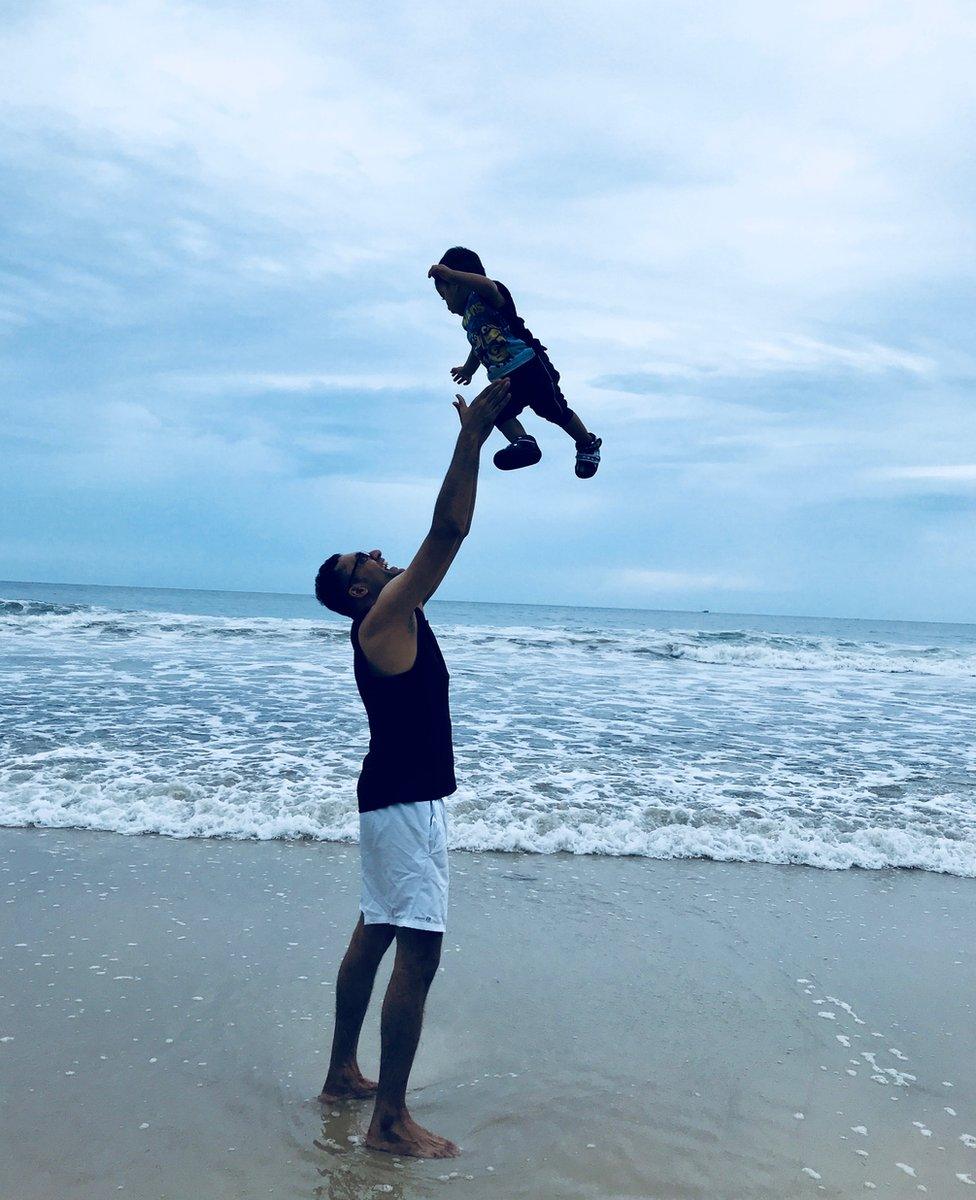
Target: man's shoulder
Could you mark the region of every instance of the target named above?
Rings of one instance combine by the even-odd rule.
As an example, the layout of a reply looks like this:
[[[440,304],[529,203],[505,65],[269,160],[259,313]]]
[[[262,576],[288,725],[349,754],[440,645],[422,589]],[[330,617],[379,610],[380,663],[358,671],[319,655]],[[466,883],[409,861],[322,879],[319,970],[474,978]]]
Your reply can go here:
[[[381,613],[378,620],[369,621],[376,609],[371,610],[359,622],[354,631],[354,648],[362,656],[371,674],[386,676],[400,674],[409,669],[417,654],[419,628],[427,623],[419,607],[414,609],[408,621],[384,620]]]
[[[365,615],[354,622],[352,634],[354,641],[362,647],[362,642],[385,638],[390,636],[415,635],[419,621],[425,621],[422,606],[416,607],[404,621],[374,606]]]

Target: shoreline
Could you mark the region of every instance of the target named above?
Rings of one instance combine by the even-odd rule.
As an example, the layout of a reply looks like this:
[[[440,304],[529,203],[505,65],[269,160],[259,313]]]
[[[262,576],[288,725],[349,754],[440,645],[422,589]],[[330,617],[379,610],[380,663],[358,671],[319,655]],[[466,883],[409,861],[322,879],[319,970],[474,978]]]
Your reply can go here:
[[[766,857],[746,857],[742,846],[725,846],[738,835],[735,830],[724,830],[725,845],[720,838],[713,853],[688,851],[685,830],[678,826],[666,826],[659,832],[664,843],[670,836],[685,844],[674,854],[621,850],[605,845],[582,849],[546,849],[523,845],[474,847],[469,845],[449,845],[450,855],[518,857],[574,861],[582,859],[611,861],[711,863],[728,866],[762,866],[789,869],[801,868],[831,874],[851,872],[912,872],[962,880],[976,880],[976,868],[955,869],[945,866],[880,861],[877,865],[852,860],[856,854],[881,856],[881,852],[875,844],[879,830],[866,830],[867,847],[855,843],[827,848],[848,858],[834,866],[825,858],[826,851],[820,849],[821,861],[805,861],[799,857],[789,857],[796,850],[785,847],[781,859],[770,856],[775,845],[765,847]],[[302,846],[329,846],[358,848],[358,838],[353,832],[346,836],[315,837],[299,831],[263,837],[219,829],[212,833],[184,833],[161,829],[122,829],[36,823],[37,824],[0,824],[0,830],[19,830],[28,832],[119,837],[127,839],[154,838],[186,843],[275,844]],[[468,804],[462,791],[453,796],[455,814]],[[693,827],[695,835],[707,832],[707,827]],[[355,809],[348,809],[345,815],[352,820],[356,817]],[[457,820],[449,829],[449,836],[457,826]],[[781,832],[782,842],[792,840]],[[811,856],[814,851],[801,843]],[[556,840],[566,831],[557,831]]]
[[[388,1159],[361,1148],[369,1105],[337,1105],[335,1117],[314,1102],[327,1063],[335,970],[358,911],[358,850],[355,844],[145,837],[71,830],[1,829],[0,862],[5,895],[0,1012],[3,1130],[0,1136],[0,1194],[23,1200],[120,1194],[145,1200],[186,1198],[428,1196],[448,1184],[464,1197],[651,1197],[743,1200],[864,1194],[869,1182],[884,1196],[967,1196],[976,1169],[976,1083],[968,1066],[976,1059],[976,955],[969,947],[976,914],[976,889],[968,879],[908,869],[833,871],[761,864],[557,854],[452,852],[452,912],[408,1099],[418,1120],[460,1142],[466,1153],[450,1164]],[[363,1032],[362,1066],[377,1069],[379,1000],[390,966],[384,963]]]

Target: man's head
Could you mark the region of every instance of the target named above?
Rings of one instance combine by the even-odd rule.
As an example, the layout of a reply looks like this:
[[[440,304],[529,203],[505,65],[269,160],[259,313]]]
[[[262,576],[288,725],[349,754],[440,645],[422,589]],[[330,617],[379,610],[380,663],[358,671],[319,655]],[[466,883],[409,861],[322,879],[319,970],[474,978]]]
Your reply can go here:
[[[354,619],[368,612],[385,585],[402,572],[402,568],[388,566],[380,550],[375,549],[367,553],[362,551],[331,555],[320,567],[315,582],[315,595],[319,602],[331,610]]]
[[[448,249],[439,261],[443,265],[455,270],[473,274],[486,275],[485,269],[479,256],[474,252],[464,247],[457,246]],[[464,285],[435,279],[436,290],[452,313],[463,314],[470,289]]]

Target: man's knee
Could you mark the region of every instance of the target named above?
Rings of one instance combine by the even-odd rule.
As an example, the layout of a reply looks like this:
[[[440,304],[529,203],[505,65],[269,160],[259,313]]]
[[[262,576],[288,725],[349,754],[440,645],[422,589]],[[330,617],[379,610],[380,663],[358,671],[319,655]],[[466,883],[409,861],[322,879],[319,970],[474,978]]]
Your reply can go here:
[[[375,968],[379,964],[394,938],[396,931],[392,925],[376,924],[365,925],[361,916],[351,939],[345,961],[355,965],[370,965]]]
[[[423,979],[429,984],[437,970],[440,960],[443,935],[437,932],[400,927],[396,930],[398,955],[401,959],[405,968]]]

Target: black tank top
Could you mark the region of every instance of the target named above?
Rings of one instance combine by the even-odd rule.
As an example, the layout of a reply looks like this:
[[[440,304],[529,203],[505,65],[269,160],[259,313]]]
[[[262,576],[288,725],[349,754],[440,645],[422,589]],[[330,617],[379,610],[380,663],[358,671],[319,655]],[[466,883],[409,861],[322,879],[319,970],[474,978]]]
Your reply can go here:
[[[429,801],[447,796],[456,791],[449,696],[449,674],[436,639],[422,611],[417,608],[417,656],[412,669],[392,677],[373,674],[358,638],[362,617],[354,621],[351,631],[356,683],[369,720],[370,742],[356,789],[360,812],[367,812],[400,803]]]
[[[560,374],[549,358],[547,348],[534,336],[518,313],[511,294],[506,285],[500,281],[494,280],[503,298],[503,306],[502,311],[508,320],[512,334],[532,347],[550,376],[557,391],[561,395],[559,388]]]

